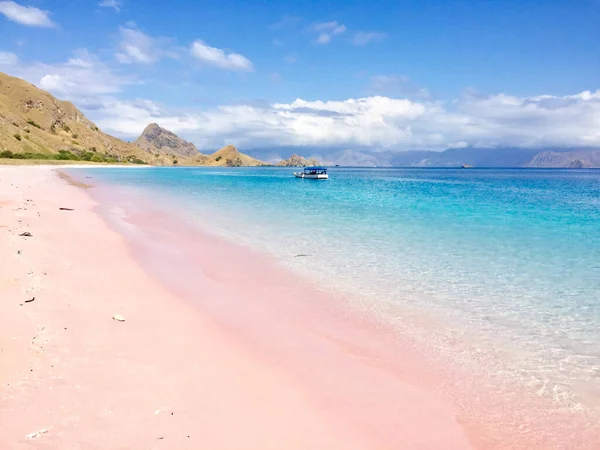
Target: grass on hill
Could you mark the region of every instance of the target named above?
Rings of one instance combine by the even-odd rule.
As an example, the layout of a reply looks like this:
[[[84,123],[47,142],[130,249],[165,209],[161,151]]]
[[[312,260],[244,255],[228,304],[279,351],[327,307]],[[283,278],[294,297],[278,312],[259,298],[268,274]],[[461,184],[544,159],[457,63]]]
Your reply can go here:
[[[147,164],[146,162],[134,156],[130,156],[124,161],[120,161],[114,157],[104,154],[86,151],[75,153],[65,150],[61,150],[57,153],[35,153],[31,152],[15,153],[9,150],[0,151],[0,159],[19,160],[52,161],[66,161],[85,162],[108,163],[120,163],[143,164]]]
[[[10,159],[0,158],[0,166],[24,166],[47,165],[57,166],[68,165],[103,165],[108,163],[97,163],[89,161],[52,160],[28,159]]]

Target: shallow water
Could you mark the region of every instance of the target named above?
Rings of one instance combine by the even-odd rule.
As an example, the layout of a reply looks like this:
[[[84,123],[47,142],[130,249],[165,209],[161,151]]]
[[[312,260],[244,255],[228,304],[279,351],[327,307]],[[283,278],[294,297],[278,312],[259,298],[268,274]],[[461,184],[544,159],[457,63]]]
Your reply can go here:
[[[600,400],[600,171],[567,170],[331,169],[329,181],[298,180],[291,177],[292,170],[271,168],[196,168],[92,169],[69,169],[70,173],[94,177],[91,182],[132,190],[200,228],[270,254],[301,275],[317,282],[322,289],[338,292],[387,321],[397,324],[416,338],[438,350],[441,358],[527,387],[533,394],[549,398],[558,408],[579,411],[598,410]]]

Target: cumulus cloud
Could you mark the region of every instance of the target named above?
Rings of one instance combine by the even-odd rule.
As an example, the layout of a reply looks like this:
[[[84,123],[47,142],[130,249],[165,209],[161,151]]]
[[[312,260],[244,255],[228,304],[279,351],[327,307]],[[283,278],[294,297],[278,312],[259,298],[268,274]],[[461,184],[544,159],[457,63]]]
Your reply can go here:
[[[19,60],[18,56],[12,52],[8,52],[0,51],[0,66],[13,66],[17,64],[18,64]]]
[[[337,147],[343,146],[402,151],[413,149],[441,150],[450,147],[489,147],[512,146],[538,148],[555,146],[560,147],[600,147],[600,91],[567,96],[513,97],[502,94],[483,97],[464,97],[451,102],[416,101],[377,96],[339,101],[309,101],[298,99],[290,103],[225,105],[209,110],[177,111],[162,107],[150,111],[145,105],[118,102],[106,107],[94,119],[106,129],[120,136],[137,136],[151,120],[166,124],[202,148],[213,148],[230,143],[246,148],[265,148],[283,146]]]
[[[12,1],[0,1],[0,14],[4,15],[6,18],[12,21],[23,25],[37,27],[54,27],[56,26],[49,16],[49,12],[41,10],[35,7],[29,6],[24,6]]]
[[[252,71],[253,67],[251,61],[242,55],[237,53],[227,53],[221,49],[209,46],[200,40],[196,40],[192,44],[190,51],[192,56],[206,65],[234,71]]]
[[[298,99],[290,103],[277,103],[269,105],[229,105],[206,111],[198,111],[174,114],[165,110],[161,121],[169,120],[186,133],[186,137],[202,147],[215,147],[229,141],[246,148],[289,146],[309,146],[313,147],[352,146],[394,150],[425,149],[441,150],[446,148],[467,146],[486,147],[512,146],[537,148],[548,147],[600,147],[600,91],[586,92],[570,96],[513,97],[502,94],[479,97],[464,97],[451,102],[416,101],[377,96],[341,101],[309,101]],[[119,126],[120,120],[113,118],[110,124],[115,132],[126,132]],[[144,124],[139,122],[136,129],[143,129]],[[128,127],[133,128],[130,120]]]
[[[595,92],[585,91],[575,95],[559,96],[546,95],[533,97],[518,97],[502,94],[487,96],[468,93],[455,102],[456,114],[465,117],[461,135],[468,138],[461,141],[489,146],[510,145],[528,147],[559,146],[571,147],[584,146],[600,146],[600,90]]]
[[[330,43],[333,37],[340,34],[344,33],[346,30],[346,26],[340,24],[336,21],[331,21],[329,22],[323,22],[314,24],[310,30],[318,34],[315,40],[316,43],[322,44],[326,44]]]
[[[120,28],[119,33],[120,39],[119,46],[119,50],[115,55],[118,62],[125,64],[137,63],[142,64],[151,64],[165,57],[175,58],[179,57],[176,51],[169,49],[170,40],[166,38],[155,38],[148,35],[137,29],[132,22],[126,26]]]
[[[366,45],[372,42],[377,42],[383,40],[387,36],[385,33],[377,32],[358,32],[354,35],[353,42],[356,45]]]
[[[117,0],[103,0],[97,5],[101,7],[112,8],[117,12],[121,12],[120,11],[123,5],[121,1]]]

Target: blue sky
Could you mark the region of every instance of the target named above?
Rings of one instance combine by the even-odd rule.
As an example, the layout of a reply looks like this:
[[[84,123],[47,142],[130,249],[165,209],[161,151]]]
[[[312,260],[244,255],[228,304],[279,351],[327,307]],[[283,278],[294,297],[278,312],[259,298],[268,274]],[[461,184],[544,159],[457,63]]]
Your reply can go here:
[[[0,1],[0,71],[19,76],[74,103],[106,131],[128,139],[140,133],[147,121],[156,121],[205,148],[231,143],[247,148],[289,146],[360,148],[374,150],[442,149],[451,146],[594,146],[600,144],[600,99],[599,86],[600,0],[442,1],[351,1],[275,2],[194,1],[146,2],[130,0],[51,1],[45,0]]]

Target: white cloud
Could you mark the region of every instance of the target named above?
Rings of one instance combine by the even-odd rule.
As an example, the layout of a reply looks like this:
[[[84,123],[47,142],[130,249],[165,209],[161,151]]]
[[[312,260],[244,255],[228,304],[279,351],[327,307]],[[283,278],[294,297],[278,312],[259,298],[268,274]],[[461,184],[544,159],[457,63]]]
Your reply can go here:
[[[253,67],[251,61],[242,55],[235,53],[227,53],[221,49],[209,46],[199,39],[193,42],[190,51],[192,56],[207,65],[229,70],[240,71],[252,71]]]
[[[346,31],[346,27],[336,21],[331,21],[329,22],[323,22],[314,24],[311,28],[311,32],[312,31],[319,34],[314,41],[320,44],[327,44],[331,41],[334,36],[344,33]]]
[[[150,36],[135,28],[135,24],[129,24],[128,26],[120,28],[119,33],[120,36],[119,51],[114,55],[118,62],[125,64],[137,63],[142,64],[151,64],[165,57],[177,58],[178,54],[175,50],[169,49],[170,40],[166,38],[155,38]]]
[[[97,6],[109,8],[113,8],[116,12],[120,12],[121,8],[122,8],[123,4],[121,1],[117,0],[102,0]]]
[[[138,106],[107,107],[98,123],[115,134],[136,136],[150,120],[166,124],[202,148],[214,148],[229,142],[245,148],[288,146],[339,147],[347,146],[402,151],[412,149],[444,149],[450,147],[476,146],[480,147],[513,146],[538,148],[555,146],[559,147],[600,146],[600,92],[586,92],[571,96],[512,97],[503,94],[477,97],[466,96],[449,103],[410,100],[376,96],[340,101],[309,101],[298,99],[291,103],[279,103],[263,106],[239,104],[219,107],[208,111],[174,111],[162,108],[151,114]]]
[[[0,51],[0,66],[13,66],[18,64],[19,60],[18,56],[16,54],[9,52]]]
[[[359,32],[354,35],[353,42],[356,45],[366,45],[372,42],[377,42],[383,40],[387,36],[385,33],[375,32]]]
[[[0,13],[10,20],[17,23],[28,26],[41,27],[55,27],[54,22],[49,17],[49,12],[41,10],[35,7],[29,6],[24,6],[12,1],[0,1]]]

